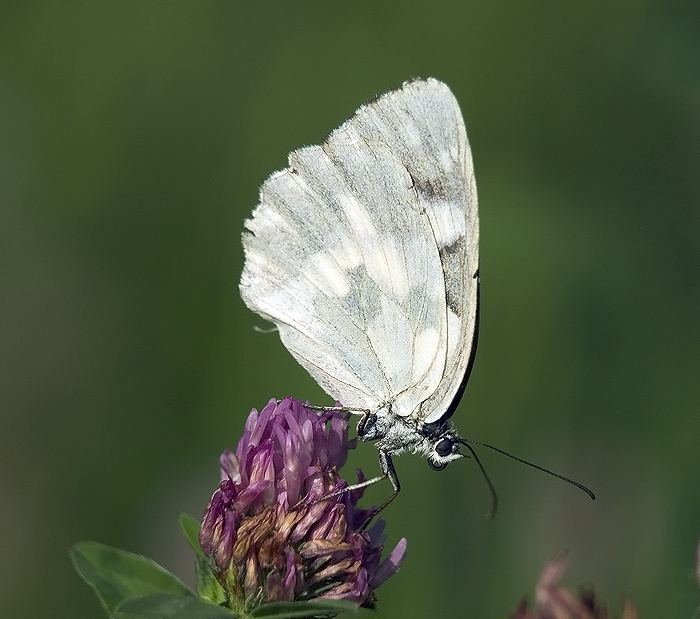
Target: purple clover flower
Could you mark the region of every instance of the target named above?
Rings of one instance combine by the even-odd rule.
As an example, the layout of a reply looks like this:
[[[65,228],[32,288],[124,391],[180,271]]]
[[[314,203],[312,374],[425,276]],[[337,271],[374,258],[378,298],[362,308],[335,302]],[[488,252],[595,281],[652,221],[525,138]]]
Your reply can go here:
[[[560,586],[559,582],[567,566],[568,561],[566,553],[548,562],[542,571],[535,590],[536,594],[536,604],[534,610],[529,608],[526,600],[522,600],[515,613],[511,614],[510,619],[610,619],[610,615],[606,607],[599,604],[591,587],[583,588],[577,596]],[[631,600],[625,599],[622,619],[637,619],[638,615],[635,606]]]
[[[377,520],[366,531],[362,526],[373,511],[360,509],[357,505],[363,490],[350,491],[322,500],[325,495],[349,486],[337,471],[345,462],[350,444],[347,437],[347,418],[338,411],[315,412],[296,400],[287,398],[278,403],[273,399],[259,413],[252,409],[235,454],[228,450],[221,455],[222,480],[204,513],[199,536],[204,553],[214,560],[217,578],[229,595],[240,602],[253,597],[261,602],[307,600],[319,598],[348,600],[369,607],[375,602],[375,590],[399,569],[406,550],[406,539],[401,539],[392,552],[382,561],[384,520]]]

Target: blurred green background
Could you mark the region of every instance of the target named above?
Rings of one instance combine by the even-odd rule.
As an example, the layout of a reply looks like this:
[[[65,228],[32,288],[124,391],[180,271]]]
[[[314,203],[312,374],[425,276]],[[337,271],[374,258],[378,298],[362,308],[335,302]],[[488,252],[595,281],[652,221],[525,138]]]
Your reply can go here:
[[[693,566],[700,530],[700,176],[700,5],[696,2],[607,1],[563,2],[554,0],[394,2],[344,2],[3,3],[0,13],[0,565],[0,617],[102,617],[97,600],[72,571],[66,549],[77,540],[92,539],[150,555],[191,583],[192,557],[176,526],[179,509],[199,517],[217,484],[219,452],[236,444],[247,411],[288,394],[320,404],[331,402],[272,336],[253,331],[264,323],[244,307],[237,293],[243,220],[256,204],[259,184],[298,146],[317,143],[365,101],[413,76],[434,76],[450,84],[462,107],[474,155],[481,213],[482,320],[477,364],[455,420],[460,431],[580,480],[599,494],[593,503],[578,490],[490,452],[480,454],[500,493],[501,512],[488,522],[489,495],[474,463],[466,460],[435,474],[416,456],[397,459],[404,490],[386,512],[390,542],[407,536],[410,552],[399,575],[380,589],[378,617],[506,617],[533,588],[544,562],[567,547],[572,555],[565,585],[592,583],[618,615],[624,594],[637,601],[641,617],[690,617],[699,601]],[[362,445],[351,461],[372,474],[378,467],[372,445]],[[390,490],[387,483],[368,496],[378,501]]]

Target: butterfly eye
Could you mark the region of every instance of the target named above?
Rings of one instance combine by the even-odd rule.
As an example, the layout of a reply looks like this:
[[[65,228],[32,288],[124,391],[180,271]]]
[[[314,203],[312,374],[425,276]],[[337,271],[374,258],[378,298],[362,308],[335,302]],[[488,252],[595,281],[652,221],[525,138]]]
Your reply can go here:
[[[444,457],[452,453],[453,443],[449,438],[442,438],[435,446],[435,451],[439,456]]]

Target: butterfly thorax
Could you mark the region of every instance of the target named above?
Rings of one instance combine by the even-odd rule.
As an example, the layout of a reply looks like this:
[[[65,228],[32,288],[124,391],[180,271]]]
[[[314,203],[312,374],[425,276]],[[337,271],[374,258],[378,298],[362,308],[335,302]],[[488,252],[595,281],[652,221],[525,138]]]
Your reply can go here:
[[[439,470],[443,468],[450,462],[463,456],[459,451],[459,437],[449,420],[430,424],[426,424],[413,418],[393,415],[387,406],[362,417],[358,425],[357,434],[364,441],[374,441],[378,450],[392,456],[407,452],[419,454],[427,458],[430,467]]]

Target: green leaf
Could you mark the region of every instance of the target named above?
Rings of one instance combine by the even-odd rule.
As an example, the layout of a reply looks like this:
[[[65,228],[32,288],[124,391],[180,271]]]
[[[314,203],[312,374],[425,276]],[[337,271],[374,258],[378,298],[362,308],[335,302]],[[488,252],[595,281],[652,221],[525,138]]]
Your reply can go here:
[[[219,604],[226,601],[226,592],[217,580],[211,567],[211,561],[205,554],[202,549],[199,540],[199,535],[200,523],[193,517],[181,511],[178,519],[181,529],[190,545],[197,554],[196,561],[196,591],[198,596],[214,604]]]
[[[197,556],[195,569],[196,575],[196,589],[198,596],[214,604],[220,604],[227,600],[226,592],[216,578],[213,572],[208,559]]]
[[[116,613],[117,618],[136,616],[145,619],[232,619],[236,616],[231,610],[199,600],[195,598],[165,593],[155,593],[143,597],[126,600],[118,605]]]
[[[183,512],[180,512],[178,519],[180,527],[190,545],[197,554],[199,556],[206,557],[200,545],[199,538],[200,522],[193,517]]]
[[[332,617],[343,612],[357,612],[359,608],[358,604],[343,600],[318,600],[290,602],[276,602],[260,605],[251,612],[251,616],[260,619],[286,619],[310,617]]]
[[[154,593],[168,593],[178,596],[186,596],[195,599],[187,587],[175,576],[153,561],[143,556],[94,542],[80,542],[72,547],[69,553],[76,571],[94,591],[108,614],[113,618],[117,605],[130,598],[137,598]]]
[[[115,614],[118,618],[124,615],[158,619],[166,617],[174,617],[192,597],[188,597],[175,595],[164,593],[154,593],[140,597],[127,599],[118,604],[115,610]]]

